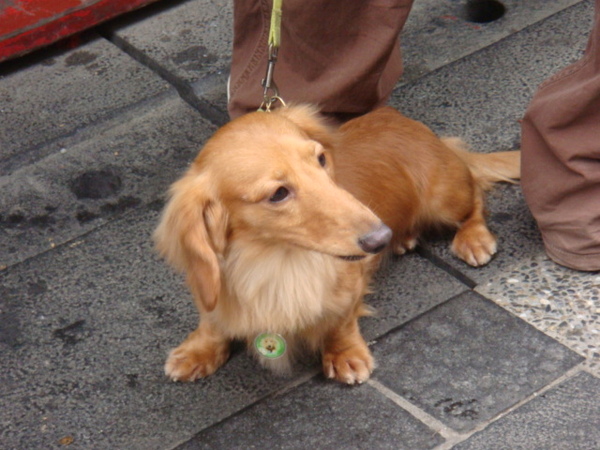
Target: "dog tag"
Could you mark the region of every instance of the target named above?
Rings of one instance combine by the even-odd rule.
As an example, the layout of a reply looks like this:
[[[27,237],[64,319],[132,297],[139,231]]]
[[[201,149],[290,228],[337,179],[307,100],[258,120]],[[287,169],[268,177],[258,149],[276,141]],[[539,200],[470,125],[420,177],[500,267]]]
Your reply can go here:
[[[270,359],[275,359],[283,356],[286,351],[286,341],[281,335],[273,333],[262,333],[255,338],[254,345],[258,352],[263,356]]]

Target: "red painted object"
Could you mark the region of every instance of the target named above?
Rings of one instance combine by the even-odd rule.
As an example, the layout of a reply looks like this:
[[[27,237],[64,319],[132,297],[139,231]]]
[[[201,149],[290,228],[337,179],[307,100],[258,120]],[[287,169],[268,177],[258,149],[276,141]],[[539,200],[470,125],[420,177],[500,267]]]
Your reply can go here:
[[[29,52],[79,32],[122,14],[158,0],[0,0],[0,62]]]

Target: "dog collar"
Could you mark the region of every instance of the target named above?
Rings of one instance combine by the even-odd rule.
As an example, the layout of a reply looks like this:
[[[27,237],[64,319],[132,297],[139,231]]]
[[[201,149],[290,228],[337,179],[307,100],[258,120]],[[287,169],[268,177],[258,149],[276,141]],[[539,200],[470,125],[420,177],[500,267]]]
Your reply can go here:
[[[257,351],[263,356],[270,359],[275,359],[284,355],[286,351],[286,341],[281,335],[274,333],[262,333],[255,338],[254,345]]]

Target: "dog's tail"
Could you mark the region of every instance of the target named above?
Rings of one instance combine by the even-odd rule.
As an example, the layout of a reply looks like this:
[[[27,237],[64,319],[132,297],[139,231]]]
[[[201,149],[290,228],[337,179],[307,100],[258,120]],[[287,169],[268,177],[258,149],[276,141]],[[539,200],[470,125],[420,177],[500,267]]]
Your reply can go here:
[[[468,166],[473,176],[482,189],[489,190],[495,182],[506,182],[516,184],[520,178],[520,151],[508,151],[489,153],[489,154],[469,152],[467,145],[462,139],[455,137],[441,138],[445,145],[455,152]]]

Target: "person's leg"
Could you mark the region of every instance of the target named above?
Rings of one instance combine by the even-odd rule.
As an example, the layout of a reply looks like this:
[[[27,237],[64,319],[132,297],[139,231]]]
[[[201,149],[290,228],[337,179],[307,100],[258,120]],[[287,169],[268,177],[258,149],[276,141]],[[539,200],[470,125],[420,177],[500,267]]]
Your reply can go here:
[[[595,23],[585,56],[580,61],[560,72],[540,86],[528,108],[522,123],[522,186],[526,201],[540,228],[548,255],[559,264],[581,270],[600,270],[600,0],[596,0]]]
[[[302,0],[283,0],[281,44],[275,69],[274,78],[283,100],[316,104],[326,113],[365,113],[387,101],[402,72],[402,66],[398,36],[407,18],[413,0],[358,1],[332,0],[325,2],[309,2]],[[271,10],[271,0],[234,0],[234,40],[229,91],[230,95],[228,109],[232,118],[257,109],[264,98],[261,82],[265,74],[268,56],[267,41]]]

